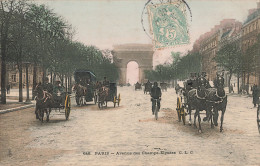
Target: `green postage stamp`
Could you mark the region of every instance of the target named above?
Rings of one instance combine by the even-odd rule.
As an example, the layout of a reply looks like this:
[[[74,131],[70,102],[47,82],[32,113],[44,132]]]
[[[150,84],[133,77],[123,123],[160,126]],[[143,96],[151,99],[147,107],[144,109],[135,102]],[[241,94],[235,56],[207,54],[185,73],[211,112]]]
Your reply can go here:
[[[165,4],[151,5],[147,6],[148,13],[149,15],[150,31],[153,36],[155,49],[159,49],[163,48],[172,47],[188,44],[190,41],[189,35],[187,18],[186,9],[186,5],[183,3],[163,3]]]

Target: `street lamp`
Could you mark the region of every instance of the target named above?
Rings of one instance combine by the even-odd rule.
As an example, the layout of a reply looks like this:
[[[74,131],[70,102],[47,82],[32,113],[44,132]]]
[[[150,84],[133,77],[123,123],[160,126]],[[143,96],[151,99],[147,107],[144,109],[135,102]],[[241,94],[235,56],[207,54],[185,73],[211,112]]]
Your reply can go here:
[[[26,84],[27,94],[26,103],[31,103],[31,102],[29,98],[29,85],[28,72],[28,64],[29,66],[30,62],[24,62],[24,63],[26,66]]]

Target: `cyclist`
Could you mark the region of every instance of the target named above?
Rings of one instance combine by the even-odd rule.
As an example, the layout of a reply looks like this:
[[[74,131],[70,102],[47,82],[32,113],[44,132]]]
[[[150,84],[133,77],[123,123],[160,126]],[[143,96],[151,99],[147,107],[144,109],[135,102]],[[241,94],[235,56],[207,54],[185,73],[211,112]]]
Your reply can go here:
[[[161,90],[158,86],[158,83],[156,82],[154,82],[154,84],[151,90],[151,94],[149,95],[151,95],[152,107],[152,114],[154,115],[155,100],[153,99],[160,99],[158,100],[157,101],[157,105],[160,110],[160,106],[161,94],[162,96]]]

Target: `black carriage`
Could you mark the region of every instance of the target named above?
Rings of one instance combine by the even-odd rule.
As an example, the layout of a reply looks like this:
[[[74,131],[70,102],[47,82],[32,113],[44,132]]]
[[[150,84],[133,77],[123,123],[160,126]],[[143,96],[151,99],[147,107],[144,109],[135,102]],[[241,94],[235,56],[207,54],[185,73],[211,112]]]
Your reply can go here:
[[[137,82],[135,85],[135,90],[142,90],[141,84]]]
[[[161,90],[163,91],[167,91],[167,83],[161,82],[163,83],[160,83]]]
[[[117,104],[119,107],[121,99],[120,94],[117,95],[117,84],[115,83],[109,83],[109,86],[102,87],[100,91],[99,89],[98,98],[98,106],[99,108],[103,108],[105,105],[107,108],[107,103],[109,102],[113,102],[114,108]],[[105,91],[107,90],[107,95]],[[104,94],[106,95],[103,95]]]
[[[74,73],[74,77],[76,84],[77,85],[81,85],[85,90],[86,88],[86,92],[83,96],[77,95],[77,91],[75,96],[77,104],[78,105],[82,105],[88,102],[94,101],[96,105],[97,97],[97,95],[94,86],[96,81],[96,77],[95,74],[88,70],[76,70]]]
[[[45,112],[46,114],[46,120],[48,123],[50,113],[53,112],[55,112],[51,110],[59,111],[59,113],[65,114],[65,117],[67,121],[69,118],[71,108],[71,104],[70,93],[68,92],[64,92],[63,89],[59,89],[58,88],[57,93],[53,94],[43,90],[43,88],[41,85],[37,85],[35,89],[36,99],[35,97],[36,103],[36,108],[35,112],[36,114],[36,118],[43,122],[44,114]]]
[[[152,87],[152,83],[150,82],[146,82],[148,83],[144,83],[144,94],[150,93],[148,94],[150,94]]]

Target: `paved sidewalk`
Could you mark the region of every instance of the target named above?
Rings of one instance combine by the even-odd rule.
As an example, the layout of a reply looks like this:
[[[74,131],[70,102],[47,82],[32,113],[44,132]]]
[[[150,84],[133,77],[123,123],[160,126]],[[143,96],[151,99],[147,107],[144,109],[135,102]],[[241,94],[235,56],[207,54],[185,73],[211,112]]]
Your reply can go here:
[[[18,102],[19,90],[20,89],[11,89],[10,92],[10,94],[6,94],[7,98],[7,104],[5,105],[12,104],[15,106],[13,107],[10,105],[11,108],[5,109],[1,109],[1,103],[0,106],[0,114],[2,114],[6,113],[20,110],[32,107],[36,106],[35,105],[35,101],[31,101],[31,103],[25,103],[27,94],[26,89],[23,89],[23,101],[25,102]],[[32,95],[32,91],[30,88],[29,92],[29,96],[31,100]],[[16,98],[18,99],[13,99]],[[21,106],[16,106],[19,105]]]
[[[10,105],[10,107],[10,108],[5,109],[1,109],[1,103],[0,106],[0,114],[2,114],[6,113],[20,110],[32,107],[36,106],[35,105],[35,101],[31,101],[30,103],[22,102],[17,102],[17,100],[8,100],[7,98],[7,104],[5,105]],[[11,105],[14,105],[13,108]]]
[[[6,94],[7,97],[18,97],[19,95],[19,89],[11,89],[10,92],[10,94]],[[24,101],[26,98],[27,94],[27,90],[25,89],[23,89],[23,95]],[[32,89],[29,89],[29,94],[31,100],[32,94]]]
[[[16,107],[3,110],[0,110],[0,114],[8,113],[11,112],[20,110],[32,107],[33,107],[36,105],[33,103],[29,104],[26,104],[23,106]]]

